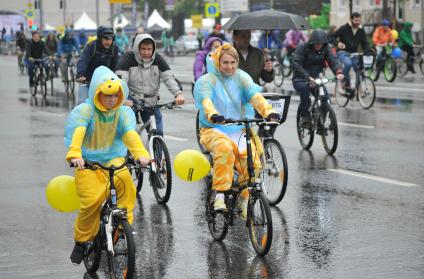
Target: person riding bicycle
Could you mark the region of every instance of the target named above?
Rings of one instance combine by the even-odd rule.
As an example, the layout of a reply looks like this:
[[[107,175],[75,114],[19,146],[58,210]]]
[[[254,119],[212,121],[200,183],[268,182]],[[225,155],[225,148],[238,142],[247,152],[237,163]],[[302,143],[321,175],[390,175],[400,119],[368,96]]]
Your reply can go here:
[[[350,17],[350,21],[335,31],[331,36],[337,40],[337,55],[340,60],[343,64],[343,75],[345,76],[345,80],[342,84],[342,86],[353,99],[354,94],[354,90],[350,86],[350,72],[349,74],[351,68],[357,69],[359,65],[358,57],[350,57],[350,54],[353,53],[358,52],[358,48],[360,45],[364,52],[368,52],[370,49],[365,31],[361,26],[361,14],[354,12]]]
[[[18,31],[16,35],[16,48],[18,52],[19,50],[22,54],[24,53],[26,48],[27,40],[24,33],[19,31]]]
[[[45,42],[46,53],[49,58],[53,59],[55,67],[54,68],[54,75],[57,76],[57,72],[60,62],[60,61],[56,56],[58,53],[58,43],[53,33],[49,33]]]
[[[213,156],[213,181],[212,188],[216,193],[214,204],[214,210],[225,210],[224,192],[229,191],[232,185],[234,166],[239,173],[238,181],[240,185],[247,183],[247,151],[242,136],[243,130],[241,126],[229,126],[219,125],[227,118],[237,119],[254,118],[254,108],[263,117],[274,121],[279,120],[280,116],[264,98],[261,93],[261,87],[255,83],[249,75],[242,70],[238,69],[239,57],[236,48],[226,43],[213,52],[207,62],[214,65],[208,65],[208,73],[199,78],[195,84],[194,91],[195,105],[200,112],[199,116],[200,126],[200,141]],[[260,144],[260,140],[253,140],[252,149],[256,176],[258,174],[261,166],[256,145]],[[242,210],[242,216],[246,218],[248,192],[246,188],[241,194],[241,198],[239,205]]]
[[[258,48],[259,48],[263,50],[275,49],[280,50],[282,49],[282,44],[277,33],[277,31],[267,30],[261,33],[258,44]]]
[[[74,232],[75,245],[70,258],[73,264],[80,264],[83,258],[87,242],[93,240],[98,233],[101,206],[107,196],[108,174],[101,169],[92,170],[84,169],[85,160],[97,162],[109,166],[113,165],[117,166],[123,163],[128,149],[134,157],[142,166],[146,166],[149,162],[150,157],[136,131],[136,123],[134,114],[130,108],[122,105],[128,95],[128,87],[111,70],[101,65],[94,72],[89,89],[89,100],[85,103],[78,105],[72,110],[67,119],[65,133],[65,145],[69,148],[65,159],[75,166],[75,183],[81,206],[75,223]],[[118,207],[127,208],[128,223],[133,223],[133,211],[135,203],[136,191],[130,173],[126,167],[115,174],[118,200]]]
[[[33,70],[34,72],[35,63],[41,63],[44,69],[46,70],[47,66],[45,61],[39,62],[34,62],[35,59],[42,59],[46,54],[45,46],[43,41],[42,41],[40,37],[40,33],[37,31],[33,31],[31,40],[29,40],[26,46],[26,60],[28,71],[29,78],[30,90],[32,90],[34,86],[34,78],[33,80],[34,75]]]
[[[307,43],[300,44],[296,49],[293,55],[293,76],[292,80],[294,89],[300,93],[300,102],[299,107],[302,118],[302,126],[309,129],[311,126],[311,115],[309,111],[311,104],[309,96],[311,88],[315,87],[314,80],[319,77],[319,74],[324,72],[327,62],[338,80],[343,80],[344,76],[342,73],[342,66],[339,61],[333,53],[328,43],[327,34],[322,29],[315,29],[312,33]]]
[[[159,99],[160,80],[164,82],[169,92],[175,96],[176,105],[180,105],[184,103],[184,98],[183,93],[169,66],[161,55],[156,52],[156,45],[151,34],[139,34],[136,37],[132,50],[125,53],[119,61],[116,71],[117,75],[127,82],[130,90],[130,96],[138,101],[144,100],[146,109],[141,112],[141,117],[144,122],[148,121],[151,115],[155,115],[157,128],[158,132],[163,134],[163,130],[162,115],[159,109],[155,107]],[[127,101],[128,106],[132,106],[132,101]]]
[[[72,58],[74,50],[75,51],[79,54],[80,54],[80,49],[77,40],[74,36],[73,31],[69,29],[66,29],[63,38],[60,40],[59,45],[59,50],[58,54],[62,57],[62,62],[60,66],[61,74],[63,80],[68,77],[67,76],[67,68]]]
[[[121,27],[118,27],[116,30],[115,38],[115,42],[119,49],[119,51],[121,55],[124,54],[128,47],[129,43],[128,37],[126,35]]]
[[[401,49],[407,52],[407,62],[408,70],[412,72],[413,73],[415,73],[414,64],[415,55],[413,47],[414,47],[414,43],[412,31],[413,23],[409,22],[405,22],[403,25],[403,29],[401,31],[399,35],[399,42],[398,44]]]
[[[304,35],[302,31],[295,29],[291,29],[285,34],[285,38],[283,42],[283,47],[288,55],[290,56],[295,50],[298,45],[302,43],[305,43],[307,40],[306,36]]]
[[[206,42],[203,50],[199,51],[197,51],[193,68],[194,78],[196,82],[203,74],[207,73],[206,60],[206,58],[209,52],[216,49],[218,47],[222,45],[222,41],[220,38],[216,37],[210,37]]]
[[[377,62],[378,64],[380,60],[381,62],[381,58],[383,51],[383,49],[386,45],[395,43],[395,39],[392,35],[392,31],[390,28],[390,21],[385,19],[380,26],[376,28],[373,34],[373,42],[375,46],[377,53]]]
[[[115,71],[119,57],[119,50],[114,41],[114,30],[110,27],[100,26],[97,30],[97,39],[87,44],[83,51],[77,64],[77,82],[86,84],[80,84],[77,99],[77,104],[84,102],[88,97],[88,86],[94,71],[98,67],[103,65],[109,68],[110,70]]]
[[[79,31],[78,40],[80,49],[83,50],[86,45],[88,41],[88,38],[86,33],[84,29],[83,29]]]
[[[238,53],[239,60],[238,61],[238,67],[242,70],[248,73],[255,83],[259,84],[260,77],[264,82],[272,82],[274,79],[274,75],[273,66],[271,61],[265,61],[264,53],[261,49],[251,46],[250,42],[251,38],[251,30],[233,30],[233,41],[234,46]]]

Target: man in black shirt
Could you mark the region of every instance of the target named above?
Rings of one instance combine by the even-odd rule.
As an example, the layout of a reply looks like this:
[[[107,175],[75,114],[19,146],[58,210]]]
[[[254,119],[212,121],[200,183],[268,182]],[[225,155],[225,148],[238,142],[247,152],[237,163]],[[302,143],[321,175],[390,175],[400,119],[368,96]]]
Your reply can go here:
[[[41,61],[35,61],[35,59],[41,59],[43,58],[43,54],[46,54],[44,42],[42,40],[41,42],[40,33],[37,31],[33,31],[32,34],[32,39],[27,43],[26,48],[26,58],[28,70],[29,80],[30,85],[30,89],[31,91],[34,85],[33,74],[34,67],[36,63],[42,63],[45,70],[46,68],[46,64],[44,61],[40,62]]]

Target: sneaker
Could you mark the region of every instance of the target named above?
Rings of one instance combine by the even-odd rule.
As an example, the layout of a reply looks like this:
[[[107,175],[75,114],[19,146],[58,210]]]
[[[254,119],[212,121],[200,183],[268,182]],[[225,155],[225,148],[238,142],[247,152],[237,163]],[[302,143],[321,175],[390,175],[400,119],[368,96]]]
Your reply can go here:
[[[224,193],[216,193],[214,204],[214,210],[226,210],[227,208],[225,202],[225,198]]]
[[[81,263],[84,257],[85,250],[86,246],[85,243],[76,242],[70,257],[72,263],[78,265]]]
[[[241,196],[238,201],[238,207],[241,211],[241,213],[240,217],[244,220],[248,219],[247,218],[247,210],[248,200],[244,199]]]

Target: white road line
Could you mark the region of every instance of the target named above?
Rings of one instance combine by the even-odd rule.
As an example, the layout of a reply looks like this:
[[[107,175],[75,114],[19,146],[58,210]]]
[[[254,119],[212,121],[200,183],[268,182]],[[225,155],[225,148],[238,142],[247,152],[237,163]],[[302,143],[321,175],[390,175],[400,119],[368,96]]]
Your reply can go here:
[[[342,122],[338,122],[338,125],[343,126],[354,127],[359,128],[370,129],[374,129],[375,127],[370,125],[366,125],[350,123]]]
[[[393,179],[377,176],[363,173],[349,170],[341,169],[327,169],[332,172],[350,175],[358,177],[360,177],[377,181],[396,185],[406,187],[414,187],[418,186],[417,184],[406,182],[401,181]]]
[[[185,141],[189,141],[187,140],[189,139],[185,138],[172,136],[168,135],[164,135],[165,140],[166,139],[178,141],[183,141],[181,142]]]
[[[397,91],[402,92],[406,92],[411,91],[424,93],[424,89],[420,88],[402,87],[396,87],[382,86],[376,85],[377,90]],[[378,97],[378,93],[377,91],[377,95]]]

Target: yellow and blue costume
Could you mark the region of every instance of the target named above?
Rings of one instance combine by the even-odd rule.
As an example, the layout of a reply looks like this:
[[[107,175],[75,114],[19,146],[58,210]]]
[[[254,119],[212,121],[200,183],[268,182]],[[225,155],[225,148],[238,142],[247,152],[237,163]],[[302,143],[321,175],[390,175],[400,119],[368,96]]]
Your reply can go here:
[[[108,165],[120,165],[129,150],[136,159],[150,156],[144,147],[139,136],[135,130],[136,124],[134,113],[129,107],[121,105],[128,95],[128,88],[125,82],[121,81],[108,67],[100,66],[94,72],[89,89],[89,99],[84,103],[79,105],[72,110],[67,120],[65,131],[65,144],[69,149],[66,157],[68,161],[74,158],[80,158]],[[109,192],[107,188],[109,180],[108,173],[100,169],[94,170],[79,170],[75,169],[75,181],[81,204],[75,226],[74,237],[77,242],[84,242],[94,239],[99,229],[99,217],[101,205]],[[135,202],[136,191],[129,171],[125,168],[115,174],[115,184],[118,194],[118,206],[127,209],[128,221],[133,223],[133,210]],[[99,98],[99,92],[109,96],[118,93],[118,103],[111,109],[105,108]]]
[[[214,163],[213,172],[213,182],[212,189],[218,191],[228,191],[231,187],[233,178],[234,166],[239,173],[238,181],[241,184],[246,182],[248,177],[247,168],[247,153],[245,140],[242,135],[243,131],[243,127],[234,125],[230,126],[215,124],[210,122],[212,115],[217,114],[233,119],[254,118],[255,113],[254,108],[264,117],[274,112],[271,105],[265,100],[261,93],[261,87],[253,82],[252,78],[245,72],[239,69],[231,76],[225,76],[219,70],[219,62],[223,45],[212,53],[208,55],[207,61],[208,73],[199,78],[196,83],[194,89],[195,106],[201,111],[199,115],[200,129],[200,141],[212,155]],[[260,141],[254,140],[252,143],[252,151],[254,160],[255,174],[261,167],[258,150],[262,147]],[[243,197],[247,196],[245,191]]]

